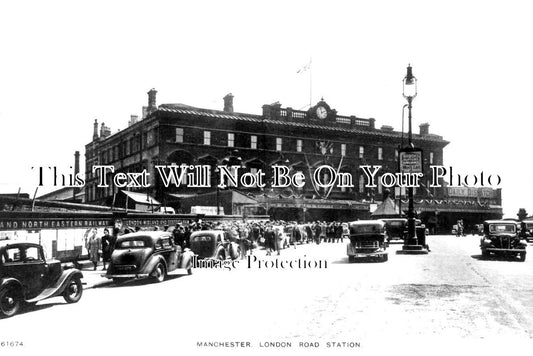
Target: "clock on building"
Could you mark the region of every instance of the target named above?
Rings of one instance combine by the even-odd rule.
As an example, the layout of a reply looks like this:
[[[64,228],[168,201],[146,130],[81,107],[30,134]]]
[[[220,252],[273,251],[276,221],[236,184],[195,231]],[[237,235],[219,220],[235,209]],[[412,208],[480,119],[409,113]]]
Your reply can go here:
[[[320,119],[324,119],[326,118],[328,114],[327,109],[323,106],[318,106],[316,110],[317,117]]]

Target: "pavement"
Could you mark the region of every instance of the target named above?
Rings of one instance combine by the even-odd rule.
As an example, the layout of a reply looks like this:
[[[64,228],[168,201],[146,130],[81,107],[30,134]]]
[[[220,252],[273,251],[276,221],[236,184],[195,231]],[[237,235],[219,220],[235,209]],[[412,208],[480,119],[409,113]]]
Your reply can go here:
[[[104,270],[102,270],[103,264],[99,262],[95,271],[92,261],[87,260],[85,261],[79,261],[78,264],[79,264],[78,268],[82,272],[83,276],[82,282],[84,285],[84,289],[88,289],[93,288],[107,284],[112,283],[112,280],[111,280],[101,276],[107,272]]]

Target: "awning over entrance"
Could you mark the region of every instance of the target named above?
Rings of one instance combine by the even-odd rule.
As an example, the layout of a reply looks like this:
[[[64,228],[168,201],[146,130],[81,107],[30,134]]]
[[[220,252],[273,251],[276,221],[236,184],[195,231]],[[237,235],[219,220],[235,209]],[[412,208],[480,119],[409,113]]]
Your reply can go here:
[[[389,197],[387,197],[376,209],[371,215],[375,218],[394,217],[400,217],[400,213],[398,208],[393,200]]]
[[[173,198],[180,199],[188,198],[196,196],[196,194],[185,194],[169,193],[165,193],[169,196]]]
[[[220,190],[217,192],[211,192],[192,196],[180,199],[182,208],[185,213],[190,213],[192,207],[196,206],[211,207],[220,207],[224,209],[224,214],[237,215],[242,214],[242,208],[246,206],[257,206],[258,201],[249,197],[242,193],[232,190]]]
[[[139,204],[154,205],[161,205],[161,203],[152,197],[144,193],[133,192],[127,191],[122,190],[123,193],[128,196],[128,198],[133,200],[134,201]]]

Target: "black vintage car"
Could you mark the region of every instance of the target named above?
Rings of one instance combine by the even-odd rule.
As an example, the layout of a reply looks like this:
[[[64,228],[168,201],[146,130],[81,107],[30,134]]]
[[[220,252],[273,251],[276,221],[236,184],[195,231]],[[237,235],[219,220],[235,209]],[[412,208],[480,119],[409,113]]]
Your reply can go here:
[[[383,218],[382,221],[385,222],[387,241],[389,242],[393,240],[404,240],[407,230],[407,219],[403,218]]]
[[[181,252],[181,247],[175,245],[172,236],[169,232],[157,231],[146,232],[145,231],[118,236],[107,272],[104,277],[117,281],[129,279],[136,279],[152,277],[156,282],[162,282],[169,272],[180,270],[189,274],[192,274],[192,252],[187,248]]]
[[[528,242],[529,242],[533,241],[533,220],[523,220],[521,223],[521,227],[520,236]]]
[[[201,231],[196,231],[191,234],[190,241],[191,250],[196,254],[198,259],[207,259],[211,258],[221,260],[225,260],[226,258],[237,259],[240,254],[240,248],[238,244],[230,240],[225,232],[221,230],[199,230]]]
[[[349,222],[349,236],[350,240],[347,244],[347,254],[350,262],[354,262],[358,258],[377,258],[384,262],[388,260],[388,256],[385,231],[385,223],[380,220],[360,220],[360,221]]]
[[[10,317],[18,313],[24,304],[33,304],[45,299],[61,295],[69,303],[74,303],[79,301],[83,293],[82,274],[78,269],[63,269],[59,260],[46,260],[42,246],[34,243],[13,243],[0,245],[0,317]]]
[[[526,250],[527,242],[521,239],[518,232],[518,225],[516,221],[502,220],[488,220],[483,223],[484,236],[481,238],[480,245],[482,256],[488,256],[492,253],[498,255],[510,256],[515,257],[519,257],[521,262],[526,260]]]

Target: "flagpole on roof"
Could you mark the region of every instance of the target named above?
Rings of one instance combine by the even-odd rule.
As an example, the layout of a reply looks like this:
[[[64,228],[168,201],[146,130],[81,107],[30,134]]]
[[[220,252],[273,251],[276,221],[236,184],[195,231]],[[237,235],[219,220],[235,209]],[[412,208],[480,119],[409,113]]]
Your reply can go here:
[[[310,91],[310,101],[309,108],[313,107],[312,106],[312,57],[310,57],[309,65],[309,69]]]

